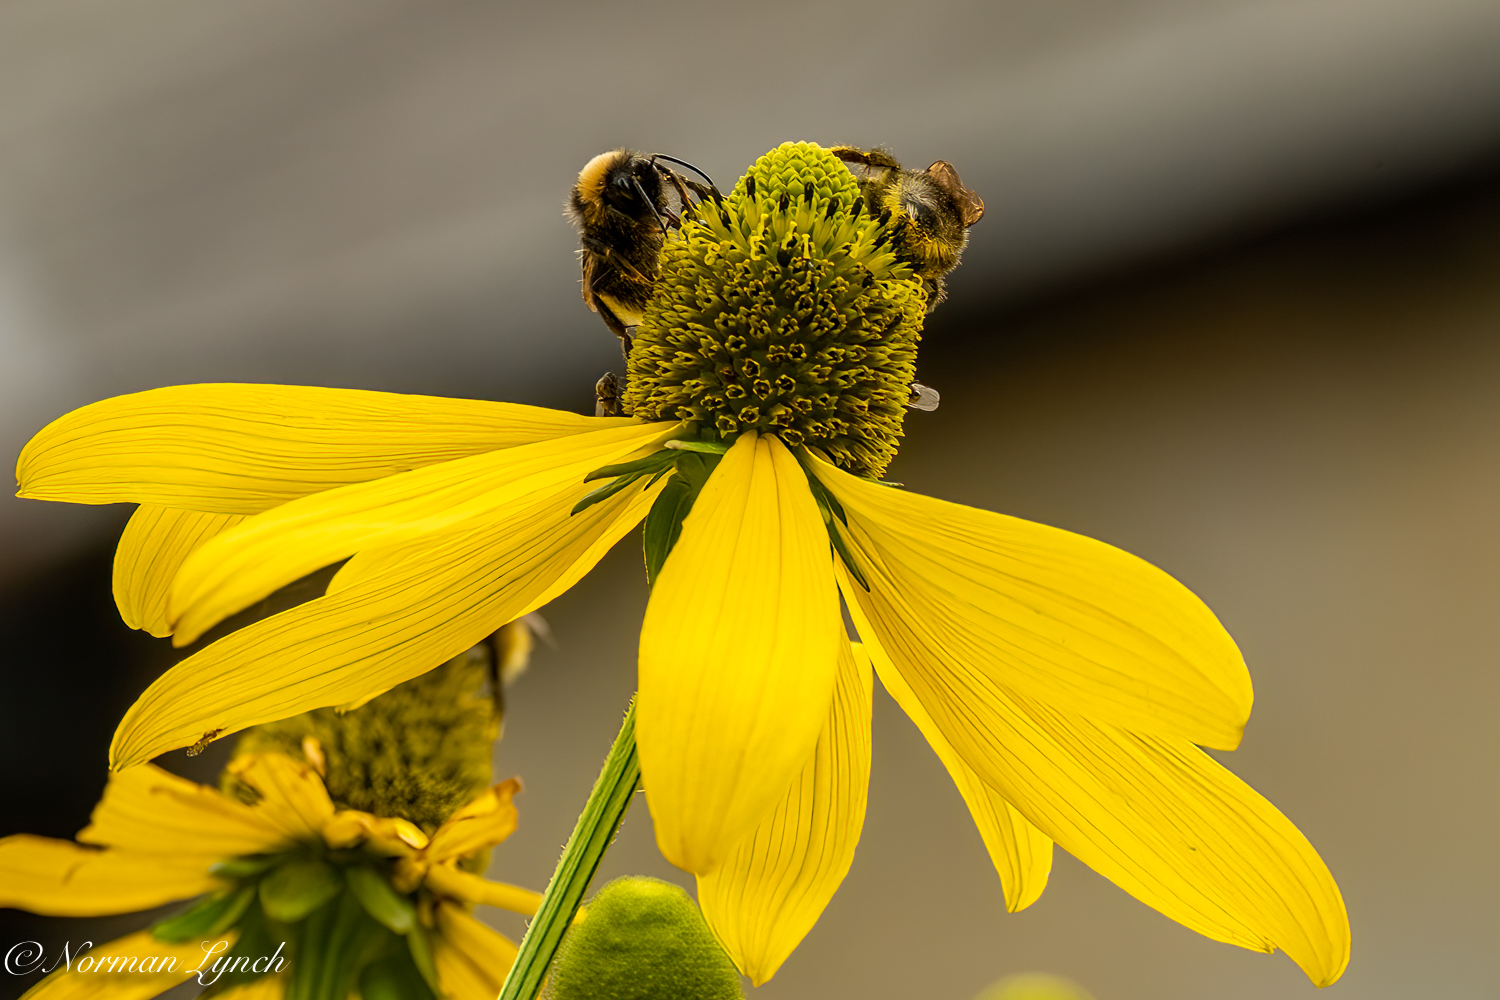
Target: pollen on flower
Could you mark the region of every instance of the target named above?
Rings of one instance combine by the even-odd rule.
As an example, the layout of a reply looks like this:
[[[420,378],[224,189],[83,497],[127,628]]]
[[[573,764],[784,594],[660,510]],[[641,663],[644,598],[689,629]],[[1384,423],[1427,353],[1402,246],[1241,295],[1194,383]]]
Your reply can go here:
[[[660,280],[631,347],[626,409],[647,420],[685,420],[726,442],[749,430],[775,434],[787,445],[818,447],[834,462],[858,476],[879,476],[895,455],[910,390],[926,300],[922,285],[890,250],[889,217],[872,215],[862,202],[856,180],[842,162],[814,143],[786,143],[760,158],[721,203],[705,202],[689,215],[662,248]]]

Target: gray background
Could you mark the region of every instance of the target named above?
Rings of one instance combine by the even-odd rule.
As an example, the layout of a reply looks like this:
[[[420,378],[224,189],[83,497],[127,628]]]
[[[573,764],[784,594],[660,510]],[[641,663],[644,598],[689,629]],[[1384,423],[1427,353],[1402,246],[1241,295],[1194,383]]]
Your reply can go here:
[[[0,444],[9,453],[61,411],[109,394],[200,379],[285,381],[502,398],[583,408],[595,377],[618,360],[612,339],[580,303],[561,197],[588,156],[619,144],[683,155],[728,184],[759,153],[786,138],[887,145],[913,165],[948,158],[989,207],[925,345],[921,376],[944,393],[940,411],[914,415],[895,475],[913,488],[1094,534],[1158,562],[1202,594],[1244,646],[1258,697],[1243,749],[1224,758],[1300,824],[1341,880],[1355,929],[1354,963],[1334,993],[1352,998],[1491,997],[1499,990],[1494,724],[1500,356],[1500,5],[1474,0],[1155,0],[966,4],[560,4],[50,0],[0,3]],[[1000,974],[1035,969],[1073,975],[1103,1000],[1311,996],[1295,965],[1199,939],[1060,855],[1049,892],[1026,914],[1004,915],[998,885],[957,795],[911,725],[880,695],[870,816],[854,870],[822,922],[761,996],[965,999]],[[124,707],[176,654],[111,619],[107,545],[124,512],[5,500],[0,501],[0,833],[76,831],[103,783],[103,746]],[[525,777],[521,831],[495,855],[495,877],[542,886],[629,696],[644,587],[629,543],[547,612],[558,638],[516,686],[498,769]],[[0,941],[94,937],[141,922],[32,921],[2,911]],[[643,807],[629,821],[606,869],[676,877],[655,852]]]

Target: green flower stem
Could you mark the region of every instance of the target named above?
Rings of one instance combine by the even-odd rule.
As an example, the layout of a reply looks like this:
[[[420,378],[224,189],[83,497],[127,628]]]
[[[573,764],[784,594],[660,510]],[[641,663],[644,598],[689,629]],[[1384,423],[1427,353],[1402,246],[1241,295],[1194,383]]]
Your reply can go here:
[[[550,963],[578,909],[594,873],[617,832],[639,786],[640,771],[634,734],[635,703],[633,697],[619,732],[542,899],[538,912],[531,922],[497,1000],[535,1000]]]

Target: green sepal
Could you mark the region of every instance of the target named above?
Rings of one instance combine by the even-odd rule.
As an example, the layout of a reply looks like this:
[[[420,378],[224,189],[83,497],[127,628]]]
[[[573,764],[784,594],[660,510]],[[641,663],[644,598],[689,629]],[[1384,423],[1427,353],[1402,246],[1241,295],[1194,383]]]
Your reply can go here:
[[[349,889],[370,916],[396,934],[405,935],[416,925],[416,909],[409,898],[397,892],[385,876],[371,867],[362,865],[346,868],[344,873]]]
[[[225,971],[200,994],[200,998],[210,998],[230,989],[248,984],[276,971],[278,962],[284,966],[291,963],[287,949],[290,943],[275,936],[259,907],[248,908],[238,924],[239,935],[234,945],[222,957]],[[256,972],[254,964],[264,960],[265,968]],[[237,962],[240,958],[246,959],[245,963]]]
[[[871,589],[868,583],[835,523],[829,522],[826,527],[832,546],[853,579],[868,593]]]
[[[675,454],[669,450],[661,450],[643,458],[629,462],[601,467],[587,474],[582,481],[586,482],[632,474],[647,474],[670,466],[675,459]]]
[[[426,929],[418,921],[405,936],[411,959],[418,973],[434,994],[438,996],[442,995],[438,980],[431,942]]]
[[[367,912],[352,892],[345,892],[334,905],[334,917],[327,934],[325,947],[317,959],[320,967],[316,982],[315,1000],[347,1000],[357,972],[365,963],[386,932]]]
[[[367,964],[359,976],[359,991],[361,1000],[437,1000],[433,993],[416,968],[409,953],[405,949]]]
[[[305,918],[338,895],[343,885],[337,869],[318,859],[304,858],[289,861],[268,874],[258,885],[262,907],[268,917],[287,923],[294,923]]]
[[[643,543],[646,573],[648,585],[653,584],[680,533],[682,522],[691,507],[695,492],[686,480],[675,474],[659,494],[644,522]]]
[[[185,911],[154,924],[151,931],[156,939],[167,942],[178,943],[201,937],[205,938],[217,935],[235,925],[255,898],[257,886],[250,884],[205,897]]]
[[[632,473],[618,478],[606,485],[589,493],[576,503],[570,512],[570,516],[577,515],[592,506],[618,493],[631,485],[645,473]]]
[[[255,855],[232,858],[216,862],[209,866],[209,873],[220,877],[232,879],[250,878],[260,875],[284,861],[284,855],[272,855]]]
[[[669,449],[716,455],[725,455],[729,449],[729,445],[723,443],[690,439],[674,439],[666,442],[664,446]]]
[[[646,518],[643,533],[643,545],[648,585],[653,583],[680,535],[682,525],[696,498],[720,459],[719,454],[684,451],[676,459],[672,478],[663,489]]]
[[[294,951],[284,1000],[318,1000],[316,991],[321,970],[321,957],[327,954],[328,939],[335,915],[336,905],[331,902],[326,902],[289,928],[289,936],[292,940]]]

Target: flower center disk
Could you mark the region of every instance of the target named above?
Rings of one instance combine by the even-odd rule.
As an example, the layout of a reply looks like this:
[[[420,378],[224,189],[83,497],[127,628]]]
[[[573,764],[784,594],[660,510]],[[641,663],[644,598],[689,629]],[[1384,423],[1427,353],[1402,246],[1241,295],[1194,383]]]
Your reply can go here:
[[[878,477],[895,455],[908,402],[926,299],[920,283],[892,252],[889,215],[872,215],[851,172],[826,150],[810,143],[786,143],[760,158],[719,205],[707,201],[687,216],[663,246],[660,278],[631,347],[626,409],[642,420],[683,419],[726,442],[749,430],[775,434],[787,445],[819,448],[836,464],[859,476]]]

